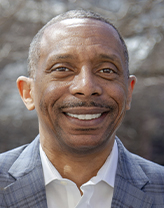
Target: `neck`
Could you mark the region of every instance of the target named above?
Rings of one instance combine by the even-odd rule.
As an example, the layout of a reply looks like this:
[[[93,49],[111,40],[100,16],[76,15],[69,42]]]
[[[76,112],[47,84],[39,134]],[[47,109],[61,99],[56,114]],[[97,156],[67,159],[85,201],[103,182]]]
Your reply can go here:
[[[51,162],[55,167],[63,178],[66,178],[74,182],[80,190],[81,185],[85,183],[91,179],[92,177],[96,176],[98,171],[102,167],[110,153],[112,149],[114,143],[114,139],[111,139],[110,144],[108,144],[106,148],[105,148],[100,151],[96,151],[95,153],[84,155],[72,154],[67,152],[67,153],[60,151],[58,150],[60,149],[54,149],[48,147],[50,146],[47,146],[47,143],[41,142],[42,147],[47,156]]]

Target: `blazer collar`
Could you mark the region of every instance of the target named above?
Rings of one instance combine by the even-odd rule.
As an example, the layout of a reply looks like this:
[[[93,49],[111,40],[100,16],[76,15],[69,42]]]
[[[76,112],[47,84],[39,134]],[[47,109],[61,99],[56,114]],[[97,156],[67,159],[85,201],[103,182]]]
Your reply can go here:
[[[39,135],[22,151],[22,152],[15,162],[13,164],[9,170],[8,172],[15,178],[17,178],[21,177],[25,175],[31,171],[36,167],[40,165],[41,165],[41,163],[39,151]]]
[[[8,207],[15,208],[19,207],[23,208],[32,207],[46,208],[47,206],[45,187],[42,166],[40,158],[39,149],[39,136],[37,136],[35,140],[25,148],[17,159],[13,164],[9,170],[9,173],[14,179],[4,189],[4,199],[7,206]]]
[[[140,189],[142,189],[143,186],[149,182],[150,182],[149,179],[145,173],[142,169],[140,165],[137,160],[137,157],[139,156],[134,155],[127,150],[123,145],[120,140],[116,137],[116,139],[118,147],[118,162],[117,175],[121,176],[122,177],[127,181],[136,187]]]
[[[140,207],[145,208],[149,208],[152,206],[153,200],[152,198],[142,191],[142,189],[146,184],[150,182],[149,178],[146,175],[137,161],[137,157],[132,154],[127,150],[125,148],[121,142],[117,137],[116,139],[118,147],[118,162],[116,176],[115,181],[113,198],[112,203],[112,208],[134,208],[132,207],[138,208]]]

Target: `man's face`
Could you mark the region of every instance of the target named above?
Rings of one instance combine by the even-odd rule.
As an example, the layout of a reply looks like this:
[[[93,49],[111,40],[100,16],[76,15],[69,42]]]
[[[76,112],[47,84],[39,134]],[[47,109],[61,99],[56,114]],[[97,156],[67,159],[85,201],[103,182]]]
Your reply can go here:
[[[106,148],[113,143],[115,132],[122,120],[126,111],[129,107],[132,92],[131,81],[127,76],[123,47],[116,31],[109,25],[100,21],[88,19],[69,19],[54,24],[46,29],[41,42],[41,49],[40,58],[33,82],[33,89],[32,93],[34,97],[34,103],[38,115],[41,140],[45,145],[48,144],[51,148],[55,147],[65,151],[78,152],[86,152]]]

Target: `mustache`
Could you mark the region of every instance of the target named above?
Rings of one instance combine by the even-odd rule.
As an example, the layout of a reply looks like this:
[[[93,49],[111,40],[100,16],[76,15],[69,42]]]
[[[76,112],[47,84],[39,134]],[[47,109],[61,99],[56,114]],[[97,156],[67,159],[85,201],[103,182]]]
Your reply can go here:
[[[93,101],[89,102],[90,103],[83,101],[79,102],[70,102],[64,103],[61,107],[60,105],[60,109],[72,108],[77,107],[95,107],[104,108],[108,109],[112,111],[114,108],[112,105],[107,104],[97,103]]]

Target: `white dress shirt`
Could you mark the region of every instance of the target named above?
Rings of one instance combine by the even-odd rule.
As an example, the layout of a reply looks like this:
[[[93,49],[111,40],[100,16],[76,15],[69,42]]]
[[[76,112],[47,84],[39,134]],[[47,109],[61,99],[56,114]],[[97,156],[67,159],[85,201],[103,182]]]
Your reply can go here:
[[[61,177],[59,173],[47,157],[40,144],[40,152],[45,182],[46,193],[48,208],[110,208],[112,200],[113,194],[114,184],[116,171],[117,167],[118,157],[118,149],[116,141],[115,142],[111,153],[104,164],[98,172],[97,175],[81,186],[80,188],[83,193],[82,197],[80,192],[75,183],[70,180]]]

